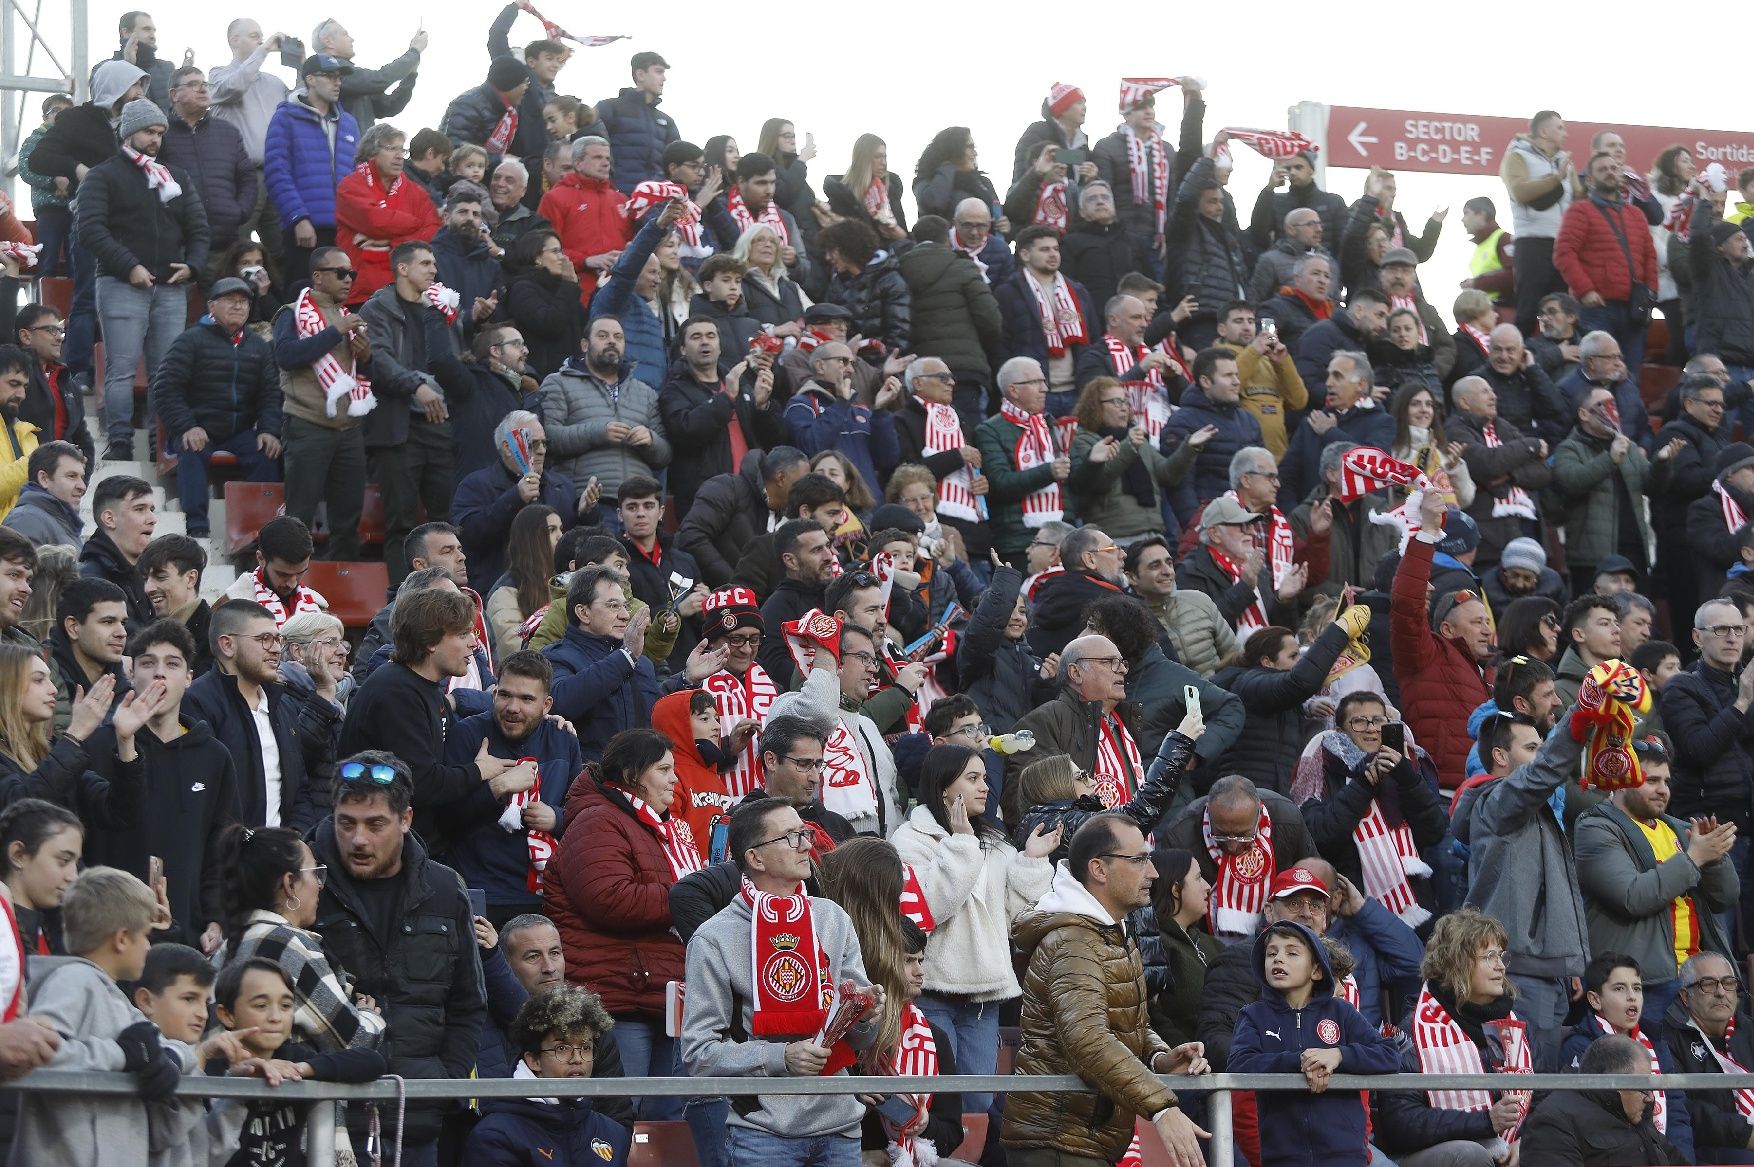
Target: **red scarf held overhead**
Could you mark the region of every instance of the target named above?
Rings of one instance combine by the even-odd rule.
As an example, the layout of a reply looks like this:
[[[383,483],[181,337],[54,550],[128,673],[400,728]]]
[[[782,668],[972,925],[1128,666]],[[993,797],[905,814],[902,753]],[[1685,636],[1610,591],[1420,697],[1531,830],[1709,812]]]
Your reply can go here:
[[[516,133],[518,122],[518,109],[506,99],[506,95],[495,90],[496,94],[505,106],[504,111],[484,146],[490,156],[503,157],[507,152]]]
[[[741,882],[740,896],[751,912],[751,982],[754,998],[751,1032],[756,1037],[792,1037],[818,1034],[826,1021],[834,990],[832,967],[814,932],[810,899],[801,884],[790,896],[776,896],[760,892],[746,876]]]
[[[519,8],[536,17],[543,26],[547,37],[553,40],[569,40],[588,48],[606,45],[629,37],[625,35],[603,36],[575,36],[569,33],[560,26],[544,17],[534,6],[531,0],[519,0]]]

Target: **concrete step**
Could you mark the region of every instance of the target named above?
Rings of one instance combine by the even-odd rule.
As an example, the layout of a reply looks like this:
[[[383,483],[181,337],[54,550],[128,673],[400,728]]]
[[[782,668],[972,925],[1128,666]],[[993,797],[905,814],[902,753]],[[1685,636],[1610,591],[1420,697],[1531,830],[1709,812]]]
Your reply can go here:
[[[228,588],[234,583],[238,575],[237,570],[229,564],[222,562],[215,563],[212,558],[212,551],[209,547],[209,565],[203,574],[201,586],[201,596],[211,604]],[[204,544],[209,541],[201,540]]]

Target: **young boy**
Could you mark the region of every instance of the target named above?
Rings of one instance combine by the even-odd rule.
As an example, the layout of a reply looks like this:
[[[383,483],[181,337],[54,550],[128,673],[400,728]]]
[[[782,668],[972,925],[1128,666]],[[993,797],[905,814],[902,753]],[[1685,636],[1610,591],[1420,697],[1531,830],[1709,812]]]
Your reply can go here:
[[[463,1160],[472,1167],[522,1167],[533,1162],[549,1167],[625,1167],[631,1139],[627,1128],[595,1111],[589,1098],[483,1099],[482,1118],[469,1137]],[[538,994],[523,1004],[509,1034],[523,1055],[512,1077],[518,1079],[571,1079],[592,1077],[595,1045],[604,1040],[613,1023],[596,994],[574,986],[563,986]]]
[[[349,1049],[323,1054],[290,1037],[297,1000],[282,968],[271,960],[252,958],[227,964],[213,985],[217,1016],[226,1029],[233,1032],[252,1061],[250,1069],[272,1083],[310,1079],[352,1083],[369,1082],[388,1071],[384,1056],[374,1049]],[[304,1121],[312,1104],[270,1099],[248,1101],[227,1099],[214,1102],[215,1146],[237,1146],[237,1152],[226,1162],[246,1167],[303,1167],[304,1157]]]
[[[1265,992],[1239,1014],[1228,1067],[1232,1073],[1304,1073],[1311,1095],[1262,1091],[1257,1097],[1263,1167],[1309,1164],[1327,1167],[1364,1167],[1368,1160],[1366,1117],[1361,1095],[1350,1090],[1325,1097],[1332,1073],[1372,1074],[1397,1072],[1401,1062],[1392,1044],[1371,1028],[1356,1009],[1335,995],[1336,978],[1324,943],[1309,929],[1300,923],[1282,921],[1269,926],[1254,942],[1255,967]]]
[[[111,867],[89,867],[68,890],[61,908],[65,956],[30,958],[31,1014],[50,1023],[62,1037],[60,1047],[46,1068],[57,1070],[127,1071],[139,1077],[140,1097],[29,1093],[22,1096],[10,1163],[17,1165],[78,1164],[94,1167],[146,1167],[151,1139],[147,1101],[167,1098],[195,1059],[186,1043],[164,1036],[127,998],[119,984],[140,979],[144,972],[157,905],[154,895],[137,877]]]
[[[1583,977],[1589,1013],[1566,1034],[1561,1051],[1561,1068],[1574,1073],[1580,1070],[1584,1055],[1597,1038],[1615,1033],[1638,1041],[1650,1055],[1652,1074],[1662,1074],[1657,1047],[1641,1028],[1645,998],[1642,974],[1634,958],[1623,953],[1606,952],[1595,955],[1587,966]],[[1658,1089],[1652,1092],[1652,1119],[1658,1130],[1683,1153],[1685,1162],[1693,1162],[1695,1153],[1691,1122],[1684,1092]]]
[[[747,313],[741,287],[747,270],[744,262],[730,255],[721,253],[710,257],[699,267],[697,275],[703,291],[692,299],[690,314],[713,319],[720,335],[720,361],[734,366],[748,357],[750,340],[761,328],[760,323]]]

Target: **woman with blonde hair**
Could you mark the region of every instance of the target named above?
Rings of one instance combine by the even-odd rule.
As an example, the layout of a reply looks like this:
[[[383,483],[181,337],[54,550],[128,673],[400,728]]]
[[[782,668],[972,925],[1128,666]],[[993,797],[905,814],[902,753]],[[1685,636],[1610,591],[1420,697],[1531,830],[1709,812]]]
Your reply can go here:
[[[347,701],[356,684],[347,667],[350,647],[342,620],[326,612],[304,612],[290,617],[280,630],[284,648],[279,674],[287,690],[302,702],[299,724],[306,777],[305,787],[295,807],[295,822],[287,825],[303,827],[328,815],[332,810],[335,772],[339,757],[339,741]]]
[[[79,577],[78,551],[65,545],[53,544],[37,548],[37,565],[31,581],[32,589],[18,626],[40,642],[47,643],[51,632],[56,625],[55,616],[62,590]]]
[[[1478,289],[1468,288],[1459,293],[1454,302],[1452,314],[1458,326],[1455,333],[1456,359],[1445,381],[1447,387],[1463,377],[1478,374],[1488,363],[1491,331],[1499,324],[1496,308],[1489,294]]]
[[[908,227],[901,201],[903,190],[902,179],[888,168],[886,142],[876,134],[865,133],[855,140],[850,162],[844,175],[829,177],[825,182],[825,194],[831,211],[841,216],[866,221],[886,240],[899,241],[907,237]]]
[[[791,279],[781,257],[783,244],[777,232],[768,224],[757,222],[744,230],[732,251],[733,256],[747,264],[743,282],[744,303],[747,313],[763,325],[771,326],[772,335],[783,337],[801,335],[803,314],[812,302],[799,285]]]

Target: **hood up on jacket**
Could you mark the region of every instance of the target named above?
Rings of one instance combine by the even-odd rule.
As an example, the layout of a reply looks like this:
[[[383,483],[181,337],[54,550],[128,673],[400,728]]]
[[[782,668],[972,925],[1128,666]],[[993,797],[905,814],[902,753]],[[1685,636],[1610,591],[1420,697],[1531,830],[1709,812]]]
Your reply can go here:
[[[701,690],[685,689],[664,696],[654,704],[651,715],[652,728],[670,740],[676,771],[684,786],[691,790],[702,788],[703,780],[709,788],[714,782],[722,782],[715,769],[702,758],[693,731],[690,708],[693,696]]]
[[[100,63],[93,72],[91,79],[91,103],[112,114],[114,105],[131,86],[137,82],[148,80],[148,74],[133,64],[122,59],[110,59]]]
[[[1264,928],[1255,939],[1253,947],[1253,970],[1257,981],[1261,987],[1261,1000],[1280,1006],[1286,1005],[1282,993],[1273,987],[1267,978],[1265,968],[1267,939],[1276,934],[1289,934],[1310,947],[1323,976],[1312,985],[1312,1001],[1333,996],[1335,989],[1335,976],[1326,944],[1307,925],[1294,921],[1281,921]]]

